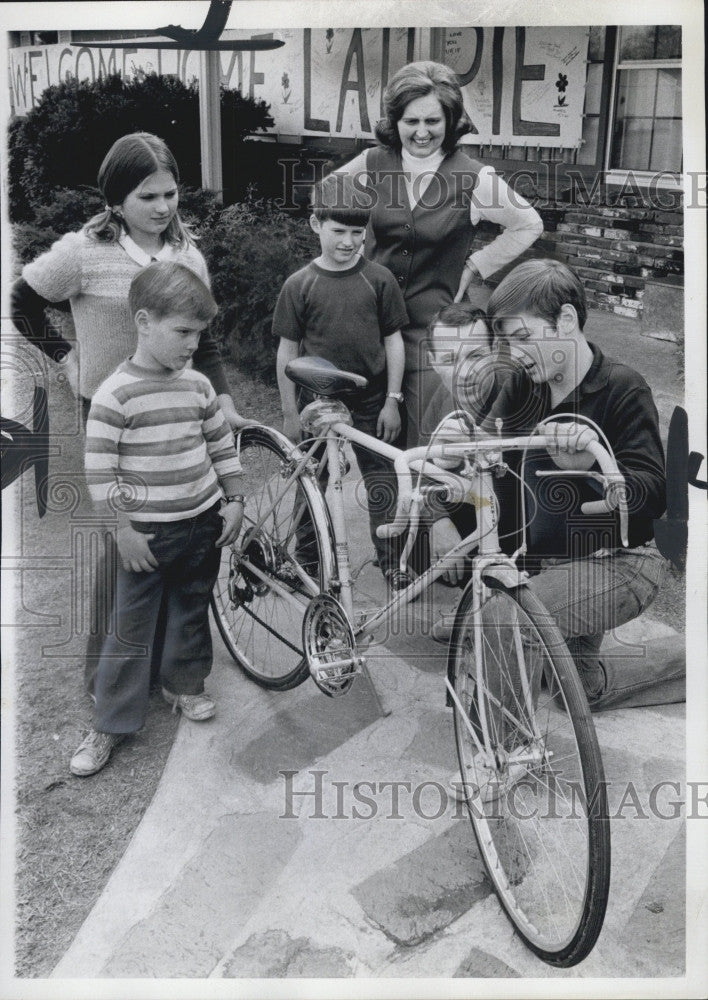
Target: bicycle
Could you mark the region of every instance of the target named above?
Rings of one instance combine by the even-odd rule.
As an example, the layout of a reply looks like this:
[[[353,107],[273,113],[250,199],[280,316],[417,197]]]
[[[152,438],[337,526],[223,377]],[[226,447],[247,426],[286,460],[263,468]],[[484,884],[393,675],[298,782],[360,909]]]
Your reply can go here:
[[[362,386],[362,379],[315,358],[301,358],[287,366],[290,378],[318,395],[300,414],[307,440],[297,446],[279,432],[261,425],[246,427],[236,436],[247,487],[242,539],[224,558],[212,602],[218,628],[233,658],[253,681],[272,690],[289,690],[310,677],[331,698],[347,693],[358,673],[367,672],[364,651],[376,628],[444,573],[448,558],[469,553],[473,571],[458,605],[449,648],[446,683],[466,804],[481,855],[503,909],[528,947],[549,965],[574,966],[592,951],[602,927],[609,893],[610,837],[602,760],[586,699],[575,665],[551,616],[526,587],[527,575],[515,565],[524,545],[508,558],[500,551],[494,476],[506,471],[503,452],[547,446],[543,433],[510,437],[446,433],[444,441],[404,452],[354,429],[346,407],[331,395]],[[342,497],[343,445],[347,441],[360,443],[392,459],[399,487],[395,517],[378,532],[390,536],[408,530],[401,567],[413,547],[423,505],[440,493],[449,501],[473,498],[478,522],[474,531],[379,610],[355,617]],[[585,506],[589,512],[619,508],[624,545],[626,541],[627,515],[622,478],[610,453],[597,441],[588,446],[601,470],[586,472],[603,486],[603,499]],[[318,485],[319,465],[314,456],[323,451],[330,477],[331,499],[328,505]],[[303,521],[311,527],[316,550],[308,563],[301,558]]]

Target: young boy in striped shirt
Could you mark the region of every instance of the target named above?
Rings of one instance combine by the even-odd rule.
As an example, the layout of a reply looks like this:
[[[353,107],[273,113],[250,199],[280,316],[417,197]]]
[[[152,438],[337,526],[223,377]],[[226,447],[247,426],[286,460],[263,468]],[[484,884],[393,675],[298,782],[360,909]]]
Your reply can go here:
[[[118,568],[113,632],[106,637],[96,676],[94,725],[71,759],[70,771],[84,777],[102,769],[120,738],[141,728],[147,713],[153,651],[158,650],[163,697],[190,719],[200,722],[215,715],[215,703],[204,692],[204,681],[212,666],[212,649],[208,617],[209,598],[218,573],[221,547],[237,540],[243,515],[240,468],[231,433],[208,378],[187,366],[205,327],[218,311],[208,287],[189,268],[175,262],[157,262],[140,271],[130,285],[129,302],[139,338],[135,354],[116,369],[94,394],[86,428],[86,473],[92,499],[101,513],[117,517]]]

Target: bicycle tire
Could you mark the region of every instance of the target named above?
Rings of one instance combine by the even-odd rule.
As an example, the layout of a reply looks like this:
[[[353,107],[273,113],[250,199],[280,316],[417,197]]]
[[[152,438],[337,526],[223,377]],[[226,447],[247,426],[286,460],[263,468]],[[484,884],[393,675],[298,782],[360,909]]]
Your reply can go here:
[[[300,685],[310,674],[302,649],[302,619],[313,594],[303,583],[301,574],[305,572],[319,593],[324,580],[333,579],[335,560],[329,512],[314,473],[306,467],[280,498],[277,493],[292,471],[292,444],[277,431],[261,426],[244,428],[237,437],[242,467],[245,499],[243,526],[237,545],[224,548],[217,582],[211,596],[211,607],[220,634],[230,654],[248,677],[261,686],[273,690],[285,691]],[[310,560],[298,558],[296,528],[303,502],[313,527],[310,537]],[[243,554],[259,568],[267,579],[249,572]],[[259,529],[254,528],[269,507],[270,511]]]
[[[456,694],[467,715],[467,723],[454,704],[455,739],[468,812],[482,859],[504,911],[527,946],[547,964],[567,968],[585,959],[595,945],[603,924],[610,887],[610,835],[603,765],[589,708],[574,662],[550,613],[525,586],[510,590],[489,579],[477,607],[471,583],[461,598],[451,640],[448,670]],[[483,743],[484,721],[494,750],[493,763],[481,757],[466,722]],[[475,630],[478,638],[485,696],[480,702],[475,678]],[[528,696],[524,695],[519,666],[522,656],[527,666]]]

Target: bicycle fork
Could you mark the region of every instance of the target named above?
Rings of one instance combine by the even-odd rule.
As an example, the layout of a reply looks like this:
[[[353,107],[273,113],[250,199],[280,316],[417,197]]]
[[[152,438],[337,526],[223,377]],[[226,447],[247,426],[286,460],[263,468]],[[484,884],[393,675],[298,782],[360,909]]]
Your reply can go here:
[[[512,711],[504,702],[503,692],[497,697],[490,691],[488,680],[483,673],[485,658],[482,647],[485,640],[482,611],[488,592],[481,569],[472,578],[474,616],[473,623],[474,674],[477,697],[477,712],[481,733],[481,740],[470,720],[468,711],[463,705],[448,676],[445,681],[448,692],[474,744],[489,766],[495,769],[501,764],[491,738],[488,711],[491,705],[501,717],[505,717],[518,729],[525,729],[529,742],[527,749],[516,748],[507,763],[540,764],[543,757],[543,741],[537,725],[533,690],[529,678],[529,666],[518,620],[508,623],[513,630],[513,643],[521,690],[521,701],[518,706],[523,708],[523,715],[519,719],[519,710]],[[522,725],[524,718],[529,725]]]

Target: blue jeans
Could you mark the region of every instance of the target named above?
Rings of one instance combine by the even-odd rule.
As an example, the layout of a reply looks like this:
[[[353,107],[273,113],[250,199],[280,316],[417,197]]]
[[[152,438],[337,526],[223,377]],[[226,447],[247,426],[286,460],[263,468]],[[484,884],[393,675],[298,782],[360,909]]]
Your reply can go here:
[[[664,571],[665,561],[652,545],[626,550],[614,550],[606,556],[596,554],[571,561],[549,560],[543,561],[541,571],[531,579],[529,586],[555,619],[575,662],[591,707],[595,711],[618,706],[661,704],[685,700],[685,653],[682,640],[651,640],[633,655],[620,654],[621,646],[612,657],[600,653],[600,646],[605,632],[634,619],[650,605],[657,593]]]
[[[148,546],[160,565],[152,572],[125,571],[118,559],[114,613],[117,630],[107,635],[96,673],[95,689],[96,703],[94,721],[96,730],[111,733],[131,733],[142,727],[147,713],[153,648],[160,647],[160,681],[172,694],[198,694],[204,691],[204,680],[212,667],[212,646],[208,615],[210,596],[218,574],[220,551],[214,544],[224,528],[218,503],[197,517],[171,522],[135,522],[133,526],[142,533],[154,535]],[[132,651],[126,654],[118,637],[133,644]]]

